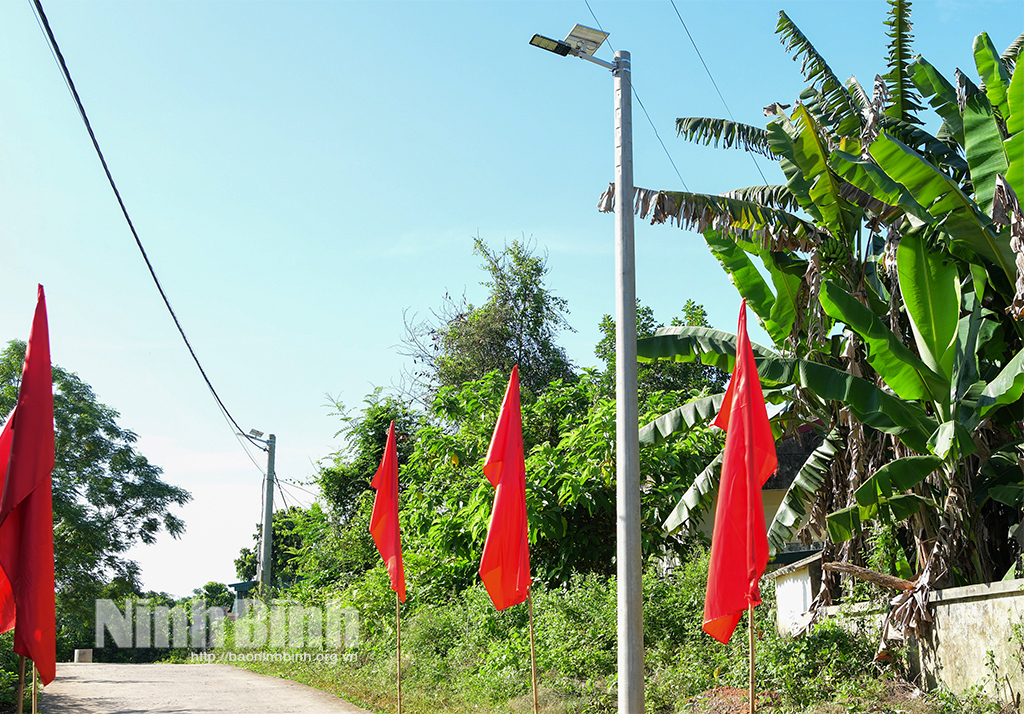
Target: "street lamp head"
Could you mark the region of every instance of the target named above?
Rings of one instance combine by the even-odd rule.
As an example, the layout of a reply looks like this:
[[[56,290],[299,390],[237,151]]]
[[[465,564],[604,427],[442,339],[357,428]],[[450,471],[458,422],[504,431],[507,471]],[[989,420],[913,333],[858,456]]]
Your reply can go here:
[[[250,435],[256,438],[260,438],[263,436],[263,432],[259,431],[255,429],[251,429],[249,433],[249,435]]]
[[[605,32],[577,24],[563,41],[556,40],[537,34],[530,40],[530,44],[562,56],[572,55],[614,71],[620,66],[616,63],[610,63],[593,56],[609,35]]]
[[[572,48],[569,44],[539,35],[536,33],[530,41],[531,45],[553,52],[561,56],[565,56],[569,54]]]

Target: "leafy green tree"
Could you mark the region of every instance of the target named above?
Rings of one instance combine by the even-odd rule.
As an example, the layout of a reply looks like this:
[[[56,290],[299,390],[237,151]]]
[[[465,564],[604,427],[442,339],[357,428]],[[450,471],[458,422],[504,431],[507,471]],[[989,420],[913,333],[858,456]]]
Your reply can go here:
[[[574,572],[613,575],[615,505],[614,402],[603,395],[599,374],[586,373],[573,383],[555,382],[534,402],[522,405],[527,478],[527,502],[531,547],[531,565],[535,580],[551,584],[565,583]],[[433,589],[438,597],[470,585],[475,579],[495,491],[483,475],[482,467],[504,393],[507,378],[495,371],[480,380],[441,391],[433,406],[434,422],[418,431],[415,450],[402,476],[407,484],[403,501],[403,534],[416,543],[420,552],[432,554],[423,586]],[[678,549],[679,542],[665,533],[660,525],[704,464],[720,447],[720,436],[707,429],[695,429],[684,438],[645,451],[641,458],[643,537],[647,557]],[[640,408],[648,418],[690,399],[689,393],[655,392]]]
[[[271,581],[286,587],[297,579],[297,559],[303,548],[303,540],[297,526],[302,519],[304,511],[298,505],[274,511],[272,518],[271,568]],[[255,542],[251,548],[243,548],[235,562],[237,576],[243,581],[255,580],[260,556],[260,547],[263,525],[258,523],[253,538]]]
[[[411,437],[419,426],[419,417],[402,401],[392,396],[384,395],[379,387],[365,399],[363,409],[355,416],[336,399],[331,404],[335,411],[330,414],[341,419],[343,426],[334,436],[345,436],[346,446],[326,459],[327,463],[321,463],[316,481],[333,517],[344,524],[358,509],[359,497],[370,488],[370,483],[381,461],[386,444],[390,421],[396,422],[396,448],[400,465],[406,462],[413,449]]]
[[[699,231],[775,344],[755,353],[767,397],[787,406],[774,420],[780,432],[817,425],[824,440],[803,465],[770,529],[770,540],[776,549],[808,522],[804,535],[829,533],[835,545],[826,545],[825,559],[863,560],[861,526],[871,519],[897,536],[893,568],[906,576],[924,570],[923,584],[982,581],[1003,575],[1015,547],[985,533],[1006,532],[1019,521],[1022,487],[1018,456],[1024,370],[1020,324],[1006,314],[1020,315],[1024,297],[1019,269],[1022,217],[1014,194],[1021,188],[1024,78],[1015,69],[1021,38],[1000,57],[984,32],[974,42],[975,59],[984,91],[958,71],[956,89],[923,59],[910,56],[909,1],[890,1],[888,71],[868,94],[854,79],[842,84],[815,48],[783,12],[776,32],[800,60],[809,85],[794,105],[771,104],[767,129],[712,118],[678,119],[679,134],[695,142],[745,148],[779,160],[787,184],[739,189],[719,196],[661,191],[652,201],[665,215]],[[736,337],[706,328],[680,327],[640,342],[640,357],[732,367]],[[642,440],[652,443],[705,422],[718,410],[714,396],[662,416],[643,430]],[[678,528],[711,502],[718,472],[714,461],[695,481],[667,525]],[[925,100],[941,116],[942,128],[933,137],[914,116]],[[770,284],[754,264],[761,261]]]
[[[654,391],[707,391],[711,393],[722,391],[728,378],[727,374],[716,368],[698,363],[688,364],[669,362],[654,362],[638,364],[638,387],[641,400]],[[602,338],[595,348],[595,355],[603,361],[605,366],[602,378],[606,395],[614,395],[615,365],[615,322],[612,316],[604,315],[599,326]],[[638,298],[637,303],[637,337],[642,338],[655,335],[664,325],[656,321],[653,311],[650,307],[642,305]],[[687,300],[682,317],[673,318],[670,325],[709,326],[706,310],[693,300]]]
[[[138,542],[153,543],[162,529],[175,538],[184,531],[184,523],[170,511],[192,499],[187,491],[161,480],[162,471],[135,450],[136,434],[117,425],[118,412],[98,402],[91,388],[76,374],[53,365],[55,433],[55,465],[53,471],[53,500],[55,577],[58,594],[78,594],[92,602],[89,590],[118,579],[137,584],[138,565],[122,555]],[[0,355],[0,413],[8,415],[16,403],[26,344],[14,339]]]
[[[495,370],[508,374],[518,363],[521,387],[529,394],[540,394],[553,380],[573,380],[574,370],[566,352],[555,340],[559,331],[572,329],[566,320],[567,302],[550,291],[543,282],[548,269],[546,256],[535,255],[530,244],[515,240],[500,251],[490,249],[479,237],[474,242],[474,252],[484,259],[483,267],[491,278],[483,284],[491,290],[488,300],[480,307],[446,298],[445,306],[434,314],[434,321],[408,325],[404,352],[413,358],[417,366],[413,377],[420,392],[426,392],[426,403],[442,387],[457,387]]]
[[[214,581],[210,581],[200,588],[193,589],[193,597],[205,601],[207,607],[219,607],[228,610],[233,606],[234,600],[234,595],[226,584]]]

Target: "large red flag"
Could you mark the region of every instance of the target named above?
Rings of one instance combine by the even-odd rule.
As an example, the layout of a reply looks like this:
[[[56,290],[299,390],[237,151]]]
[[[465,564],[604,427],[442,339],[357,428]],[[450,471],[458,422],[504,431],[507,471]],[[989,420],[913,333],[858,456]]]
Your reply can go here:
[[[28,343],[17,404],[0,435],[0,476],[3,480],[0,506],[0,631],[15,630],[13,651],[34,661],[45,686],[55,678],[55,602],[51,476],[54,463],[53,397],[44,289],[39,285],[37,306]]]
[[[514,366],[484,466],[484,473],[496,490],[492,512],[479,572],[486,588],[497,610],[503,610],[526,600],[531,582],[529,558],[527,519],[525,496],[525,471],[518,371]]]
[[[734,372],[715,425],[727,430],[713,535],[705,604],[703,629],[719,641],[728,642],[743,612],[761,603],[758,582],[768,563],[768,546],[761,492],[763,485],[777,467],[775,447],[746,325],[746,304],[744,300],[740,311]]]
[[[398,479],[397,453],[394,420],[390,424],[387,441],[381,463],[370,485],[377,490],[369,529],[388,570],[392,588],[403,603],[406,598],[406,590],[399,528]]]

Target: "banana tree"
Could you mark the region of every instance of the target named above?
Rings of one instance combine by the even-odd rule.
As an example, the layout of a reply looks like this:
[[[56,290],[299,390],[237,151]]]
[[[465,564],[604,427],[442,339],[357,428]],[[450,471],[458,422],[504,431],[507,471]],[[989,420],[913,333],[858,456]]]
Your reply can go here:
[[[766,128],[707,118],[678,119],[679,135],[693,142],[757,152],[779,161],[787,183],[738,189],[719,196],[639,189],[635,201],[641,216],[699,231],[774,343],[754,350],[767,397],[785,406],[772,420],[778,437],[814,424],[823,438],[799,471],[769,530],[775,550],[794,537],[830,536],[825,559],[863,560],[861,532],[866,522],[897,529],[905,558],[893,565],[903,574],[926,569],[937,582],[978,581],[1001,575],[1015,554],[1003,531],[1016,523],[1021,499],[1021,419],[1024,414],[1024,357],[1019,317],[1024,309],[1024,223],[1016,199],[1024,172],[1022,73],[1015,70],[1024,35],[999,56],[984,33],[975,40],[974,55],[983,90],[958,71],[954,86],[923,58],[911,56],[910,2],[890,0],[888,72],[876,78],[870,94],[853,79],[843,83],[786,14],[780,13],[777,34],[800,61],[808,86],[794,105],[770,104]],[[675,328],[638,342],[640,360],[698,361],[730,370],[735,338],[706,328]],[[715,412],[714,396],[668,413],[641,430],[641,442],[653,443],[707,421]],[[711,502],[717,485],[717,464],[710,463],[665,522],[669,530],[686,526]],[[930,135],[916,116],[927,105],[943,119],[939,132]],[[610,190],[602,204],[609,209],[615,197]]]

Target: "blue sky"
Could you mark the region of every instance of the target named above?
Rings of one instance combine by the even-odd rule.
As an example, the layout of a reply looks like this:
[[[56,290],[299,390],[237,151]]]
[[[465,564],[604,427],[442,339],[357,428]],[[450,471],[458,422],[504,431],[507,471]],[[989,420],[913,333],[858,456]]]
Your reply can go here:
[[[278,476],[302,483],[315,471],[315,463],[340,447],[326,393],[356,408],[370,390],[396,381],[407,361],[398,352],[405,310],[425,316],[448,293],[480,303],[486,295],[471,239],[478,235],[492,246],[523,237],[548,254],[549,286],[569,302],[572,333],[562,338],[576,364],[591,366],[600,317],[613,311],[613,221],[594,207],[613,176],[612,75],[599,67],[528,46],[533,32],[560,38],[577,22],[610,31],[610,47],[631,51],[635,88],[689,190],[712,193],[762,182],[748,154],[691,146],[674,137],[676,116],[728,116],[669,2],[282,2],[48,2],[44,6],[117,182],[164,287],[213,383],[240,425],[278,435]],[[53,362],[78,373],[139,437],[138,448],[195,499],[179,512],[189,532],[136,550],[146,587],[182,595],[210,580],[234,581],[233,561],[259,521],[261,475],[219,413],[158,297],[28,3],[0,2],[0,340],[27,337],[37,282],[47,287]],[[763,105],[795,101],[804,81],[774,34],[778,10],[784,8],[843,79],[854,74],[867,87],[884,68],[886,3],[878,1],[814,2],[675,1],[736,121],[764,126]],[[739,298],[697,234],[637,223],[637,293],[666,323],[689,298],[705,304],[714,326],[734,331]],[[915,3],[915,48],[952,79],[955,66],[975,77],[972,37],[987,30],[1001,52],[1022,30],[1019,1]],[[681,183],[639,104],[634,106],[635,183],[646,188],[680,189]],[[776,165],[759,161],[770,183],[783,182]],[[288,502],[309,503],[310,496],[291,487]]]

